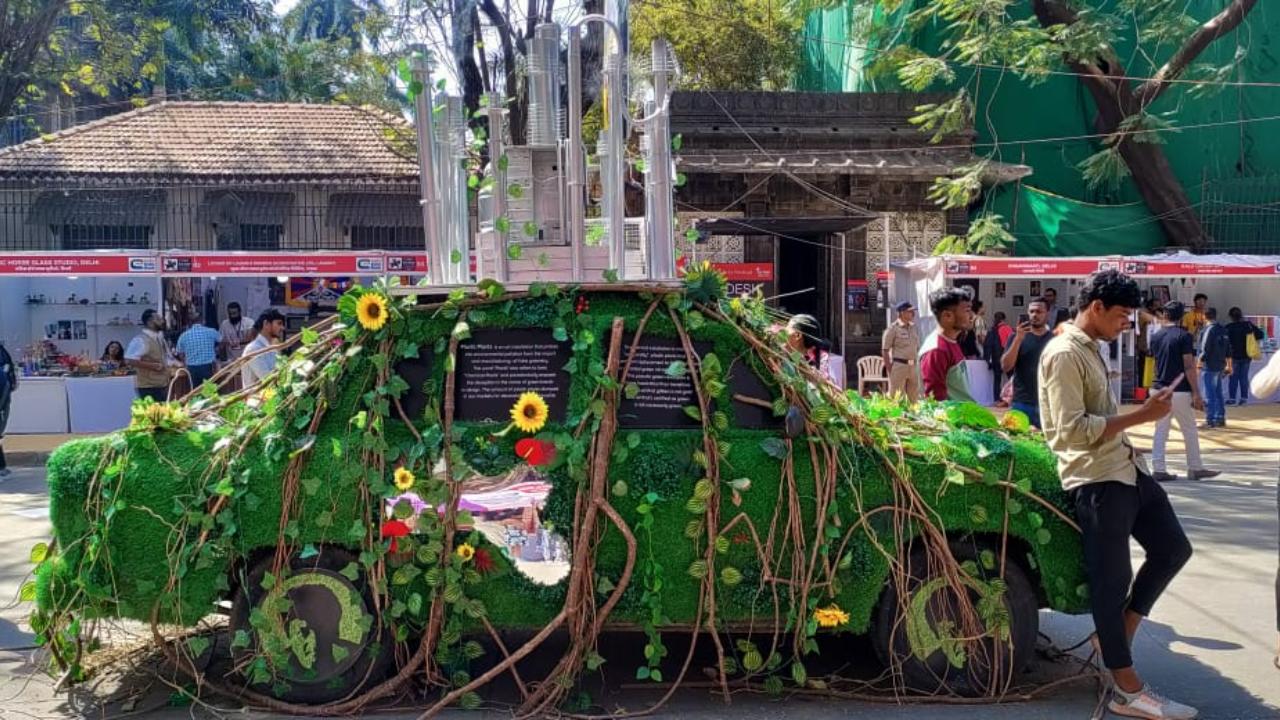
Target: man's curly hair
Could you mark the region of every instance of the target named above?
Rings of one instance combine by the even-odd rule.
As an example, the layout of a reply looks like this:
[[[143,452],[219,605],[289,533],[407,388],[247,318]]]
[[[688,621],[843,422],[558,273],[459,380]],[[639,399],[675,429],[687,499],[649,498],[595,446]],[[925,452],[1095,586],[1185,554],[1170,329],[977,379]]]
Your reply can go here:
[[[1079,293],[1078,309],[1085,309],[1095,300],[1102,302],[1104,308],[1119,306],[1131,309],[1139,308],[1142,303],[1141,291],[1136,281],[1117,270],[1105,270],[1094,273],[1086,280]]]

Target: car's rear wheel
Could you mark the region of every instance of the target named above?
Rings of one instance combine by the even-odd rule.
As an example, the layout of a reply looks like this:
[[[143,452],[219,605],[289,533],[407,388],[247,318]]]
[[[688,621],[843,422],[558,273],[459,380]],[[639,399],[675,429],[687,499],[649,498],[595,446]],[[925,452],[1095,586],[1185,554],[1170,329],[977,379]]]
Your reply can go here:
[[[882,663],[897,670],[904,687],[924,693],[949,692],[970,697],[1000,694],[1033,660],[1038,631],[1038,602],[1032,583],[1021,566],[1009,558],[1001,580],[998,552],[968,541],[951,544],[952,555],[972,571],[972,579],[966,583],[968,598],[979,619],[968,624],[969,634],[980,634],[981,638],[967,643],[959,600],[937,568],[930,568],[926,555],[921,549],[911,553],[906,571],[905,598],[900,596],[898,585],[891,581],[883,591],[872,630],[872,641]]]
[[[253,690],[298,704],[322,704],[346,697],[385,679],[394,651],[389,633],[383,631],[375,616],[371,592],[351,553],[337,548],[325,548],[309,558],[293,557],[278,578],[273,571],[273,556],[265,557],[251,568],[235,594],[231,613],[232,651],[235,667]]]

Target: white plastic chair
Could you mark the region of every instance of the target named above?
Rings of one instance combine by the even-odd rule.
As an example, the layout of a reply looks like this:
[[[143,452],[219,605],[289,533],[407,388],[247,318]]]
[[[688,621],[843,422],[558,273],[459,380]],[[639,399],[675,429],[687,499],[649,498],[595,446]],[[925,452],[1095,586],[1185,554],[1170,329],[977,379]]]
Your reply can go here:
[[[857,362],[857,366],[859,374],[858,389],[860,395],[866,395],[866,384],[880,384],[884,392],[888,393],[889,378],[886,373],[883,357],[873,355],[860,358]]]

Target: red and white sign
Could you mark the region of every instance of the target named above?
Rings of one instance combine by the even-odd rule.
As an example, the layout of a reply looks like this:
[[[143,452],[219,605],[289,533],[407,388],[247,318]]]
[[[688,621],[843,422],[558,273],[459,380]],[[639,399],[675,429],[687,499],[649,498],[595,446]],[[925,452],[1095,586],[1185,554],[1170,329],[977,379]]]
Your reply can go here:
[[[711,262],[712,266],[726,276],[730,282],[750,282],[759,283],[770,282],[774,280],[774,266],[772,262],[731,263],[717,262]],[[680,257],[677,262],[677,268],[682,271],[688,263],[688,257]]]
[[[20,253],[0,255],[0,275],[31,275],[90,276],[117,275],[143,275],[156,273],[158,264],[155,254],[91,253],[71,253]]]
[[[365,275],[382,275],[386,267],[382,253],[172,253],[161,256],[161,273],[167,276],[301,276],[338,277]]]
[[[385,252],[386,270],[388,275],[426,275],[429,270],[429,256],[425,253],[400,253],[392,251]],[[476,255],[473,251],[470,255],[470,271],[474,274],[477,269]]]
[[[1280,275],[1280,265],[1232,265],[1196,262],[1151,262],[1136,260],[1123,260],[1120,269],[1127,274],[1163,277],[1205,276],[1273,276]]]
[[[752,263],[713,263],[714,267],[724,274],[730,282],[769,282],[774,280],[774,265],[770,262],[756,262]]]
[[[1121,263],[1119,258],[973,258],[946,258],[945,273],[951,277],[996,277],[1041,276],[1064,277],[1086,276],[1101,270],[1112,269],[1120,269]]]

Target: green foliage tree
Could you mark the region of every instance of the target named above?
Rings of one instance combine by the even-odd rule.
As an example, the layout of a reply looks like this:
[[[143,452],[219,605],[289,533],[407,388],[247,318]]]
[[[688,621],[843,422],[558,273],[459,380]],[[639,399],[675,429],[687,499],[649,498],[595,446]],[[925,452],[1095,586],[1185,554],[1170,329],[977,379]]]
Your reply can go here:
[[[899,82],[908,89],[955,88],[951,101],[922,107],[915,123],[936,142],[971,123],[982,69],[1003,69],[1034,85],[1055,72],[1073,72],[1095,103],[1094,131],[1099,135],[1101,148],[1080,166],[1085,178],[1092,183],[1108,183],[1129,176],[1150,210],[1158,219],[1170,245],[1202,248],[1206,239],[1200,223],[1161,146],[1169,130],[1175,129],[1168,117],[1156,111],[1154,104],[1175,88],[1193,95],[1219,84],[1233,72],[1236,62],[1218,68],[1197,61],[1207,47],[1231,34],[1259,4],[1257,0],[1221,0],[1221,10],[1205,20],[1190,16],[1188,3],[1177,0],[1033,0],[1026,4],[995,0],[854,0],[864,15],[906,13],[906,33],[875,23],[862,23],[858,42],[885,48],[880,66],[895,73]],[[948,208],[963,204],[973,196],[955,192],[955,185],[939,193],[939,202]],[[1156,48],[1155,52],[1119,52],[1123,39],[1131,33],[1143,49]],[[820,0],[819,5],[844,5],[833,0]],[[1177,82],[1185,79],[1203,80],[1200,84]]]
[[[631,34],[633,54],[646,55],[654,38],[663,37],[670,42],[681,67],[683,88],[718,90],[782,90],[788,86],[799,58],[797,51],[801,26],[800,16],[787,10],[786,3],[779,0],[739,0],[729,3],[712,0],[647,0],[632,5]]]

